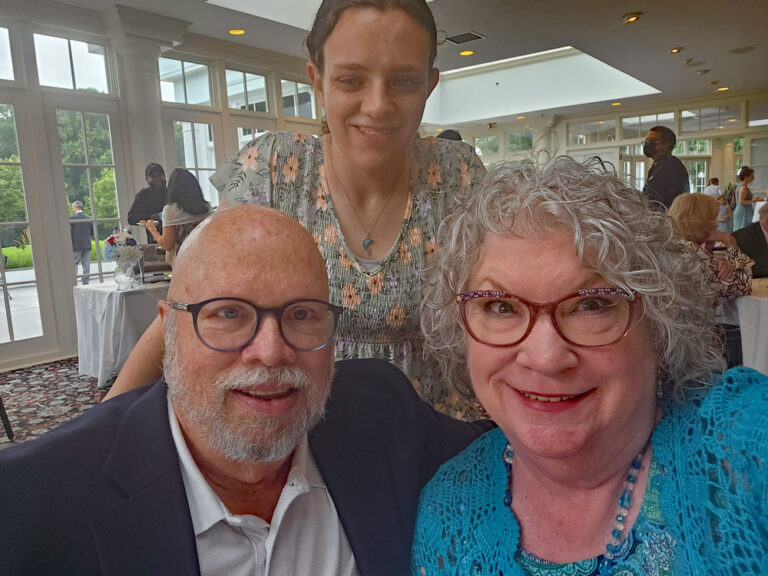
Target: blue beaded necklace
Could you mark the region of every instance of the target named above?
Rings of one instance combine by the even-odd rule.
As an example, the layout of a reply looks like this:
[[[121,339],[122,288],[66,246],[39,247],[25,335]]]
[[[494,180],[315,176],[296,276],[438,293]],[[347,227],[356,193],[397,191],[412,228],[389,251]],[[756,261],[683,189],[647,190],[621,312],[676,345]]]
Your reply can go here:
[[[610,538],[606,546],[606,550],[600,558],[598,564],[598,571],[601,576],[608,576],[618,563],[617,556],[622,540],[627,517],[632,503],[632,494],[636,484],[638,475],[642,465],[642,460],[649,443],[649,441],[632,461],[621,493],[618,499],[618,507],[616,513],[614,526],[610,534]],[[512,485],[513,481],[512,466],[515,451],[507,443],[502,455],[507,471],[507,483],[504,498],[504,506],[511,509],[512,499]]]

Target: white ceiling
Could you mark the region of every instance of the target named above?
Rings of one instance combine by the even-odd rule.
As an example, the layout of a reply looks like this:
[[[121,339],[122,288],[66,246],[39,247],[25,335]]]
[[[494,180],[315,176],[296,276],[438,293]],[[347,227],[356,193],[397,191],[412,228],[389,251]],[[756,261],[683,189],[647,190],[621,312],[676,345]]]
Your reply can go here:
[[[726,98],[733,95],[768,90],[768,0],[585,0],[436,0],[430,3],[440,30],[450,36],[471,30],[486,37],[461,46],[476,51],[473,57],[458,56],[460,48],[447,42],[439,48],[437,65],[442,71],[569,46],[573,47],[658,89],[660,93],[624,100],[626,106],[659,106],[676,101],[711,97]],[[296,56],[303,56],[302,42],[306,34],[304,30],[209,4],[202,0],[119,0],[123,5],[192,22],[189,32],[222,39]],[[610,109],[609,101],[548,109],[547,113],[595,112]],[[110,0],[63,0],[63,3],[101,11],[117,3]],[[639,11],[644,13],[639,23],[623,25],[622,14]],[[226,34],[229,27],[241,27],[247,29],[247,35],[236,38]],[[718,97],[712,82],[716,80],[731,89]],[[668,55],[667,50],[677,45],[685,48],[679,55]],[[732,50],[750,46],[756,49],[737,55]],[[703,69],[710,69],[706,75],[696,74]]]

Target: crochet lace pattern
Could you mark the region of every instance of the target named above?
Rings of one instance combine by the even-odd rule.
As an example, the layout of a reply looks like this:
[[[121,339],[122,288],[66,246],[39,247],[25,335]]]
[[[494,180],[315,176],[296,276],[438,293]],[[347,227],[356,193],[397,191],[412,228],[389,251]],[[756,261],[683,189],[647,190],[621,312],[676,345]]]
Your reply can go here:
[[[684,404],[663,403],[664,415],[652,436],[653,457],[661,472],[657,477],[660,508],[670,534],[676,539],[674,562],[669,571],[646,570],[640,574],[707,575],[768,575],[768,377],[750,369],[736,368],[727,372],[708,389],[690,391]],[[413,576],[479,575],[508,576],[526,574],[514,558],[519,544],[519,525],[514,515],[502,505],[507,473],[500,455],[507,441],[499,429],[486,433],[455,458],[444,464],[422,493],[413,550],[412,571]]]

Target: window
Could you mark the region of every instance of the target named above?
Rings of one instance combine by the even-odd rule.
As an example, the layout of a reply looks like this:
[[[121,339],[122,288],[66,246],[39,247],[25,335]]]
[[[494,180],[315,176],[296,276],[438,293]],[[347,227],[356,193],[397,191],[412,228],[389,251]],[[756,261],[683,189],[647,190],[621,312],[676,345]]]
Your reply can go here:
[[[66,89],[96,92],[105,94],[109,92],[107,77],[106,53],[103,45],[38,34],[34,34],[34,42],[39,80],[41,85]]]
[[[315,106],[314,93],[312,86],[308,84],[285,80],[281,80],[281,85],[283,105],[283,114],[286,116],[291,116],[310,119],[317,119],[317,114]]]
[[[613,141],[616,139],[616,124],[614,120],[599,120],[588,122],[568,125],[568,141],[569,145],[574,145]]]
[[[685,164],[689,175],[690,192],[703,193],[706,186],[707,162],[706,160],[697,160],[693,161],[689,161]]]
[[[674,113],[665,113],[626,117],[622,118],[622,139],[644,139],[651,127],[659,125],[664,126],[674,130]]]
[[[62,158],[67,208],[75,201],[82,201],[84,213],[93,219],[94,235],[98,241],[92,251],[92,262],[97,264],[99,279],[103,281],[103,272],[113,272],[116,263],[103,261],[101,254],[104,240],[115,228],[120,226],[119,219],[109,116],[102,113],[56,110],[59,144]]]
[[[8,80],[12,81],[15,79],[14,74],[12,56],[10,43],[9,32],[7,28],[0,27],[0,80]]]
[[[208,65],[166,58],[158,58],[160,79],[161,95],[162,101],[198,105],[211,106],[209,75]]]
[[[482,158],[497,155],[499,152],[499,139],[497,135],[488,135],[490,136],[477,137],[475,140],[475,145],[476,153]]]
[[[685,110],[681,112],[681,132],[695,132],[718,129],[730,128],[739,125],[741,118],[740,106],[724,106],[722,107],[713,107]]]
[[[0,207],[0,275],[0,344],[42,336],[43,333],[31,242],[31,235],[25,200],[25,194],[16,129],[14,107],[0,102]]]
[[[512,153],[532,150],[532,131],[524,131],[526,132],[512,133],[507,133],[507,152]]]
[[[692,140],[678,140],[672,152],[676,156],[689,156],[710,155],[710,140],[706,139],[694,139]]]
[[[749,127],[768,126],[768,97],[762,96],[763,97],[750,98],[748,102],[748,123]]]
[[[245,110],[268,113],[266,86],[266,80],[264,76],[226,69],[226,76],[227,96],[229,108]]]
[[[738,137],[733,140],[734,167],[734,174],[738,174],[744,164],[743,159],[744,137]]]
[[[259,136],[266,133],[266,130],[261,130],[257,128],[241,127],[237,127],[238,148],[241,148]]]
[[[205,198],[215,207],[218,203],[218,192],[209,181],[210,176],[216,171],[215,149],[212,128],[209,124],[177,121],[173,123],[175,144],[177,159],[177,165],[188,170],[194,174],[199,182]]]

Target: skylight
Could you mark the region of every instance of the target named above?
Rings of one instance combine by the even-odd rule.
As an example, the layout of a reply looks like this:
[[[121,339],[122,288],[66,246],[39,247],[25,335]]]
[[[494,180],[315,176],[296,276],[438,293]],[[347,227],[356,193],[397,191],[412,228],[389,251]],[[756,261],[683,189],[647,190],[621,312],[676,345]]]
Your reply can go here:
[[[565,47],[548,51],[449,71],[441,74],[440,82],[427,103],[423,120],[425,124],[450,125],[503,120],[518,115],[549,109],[597,102],[618,100],[660,92],[656,89],[572,47]]]

